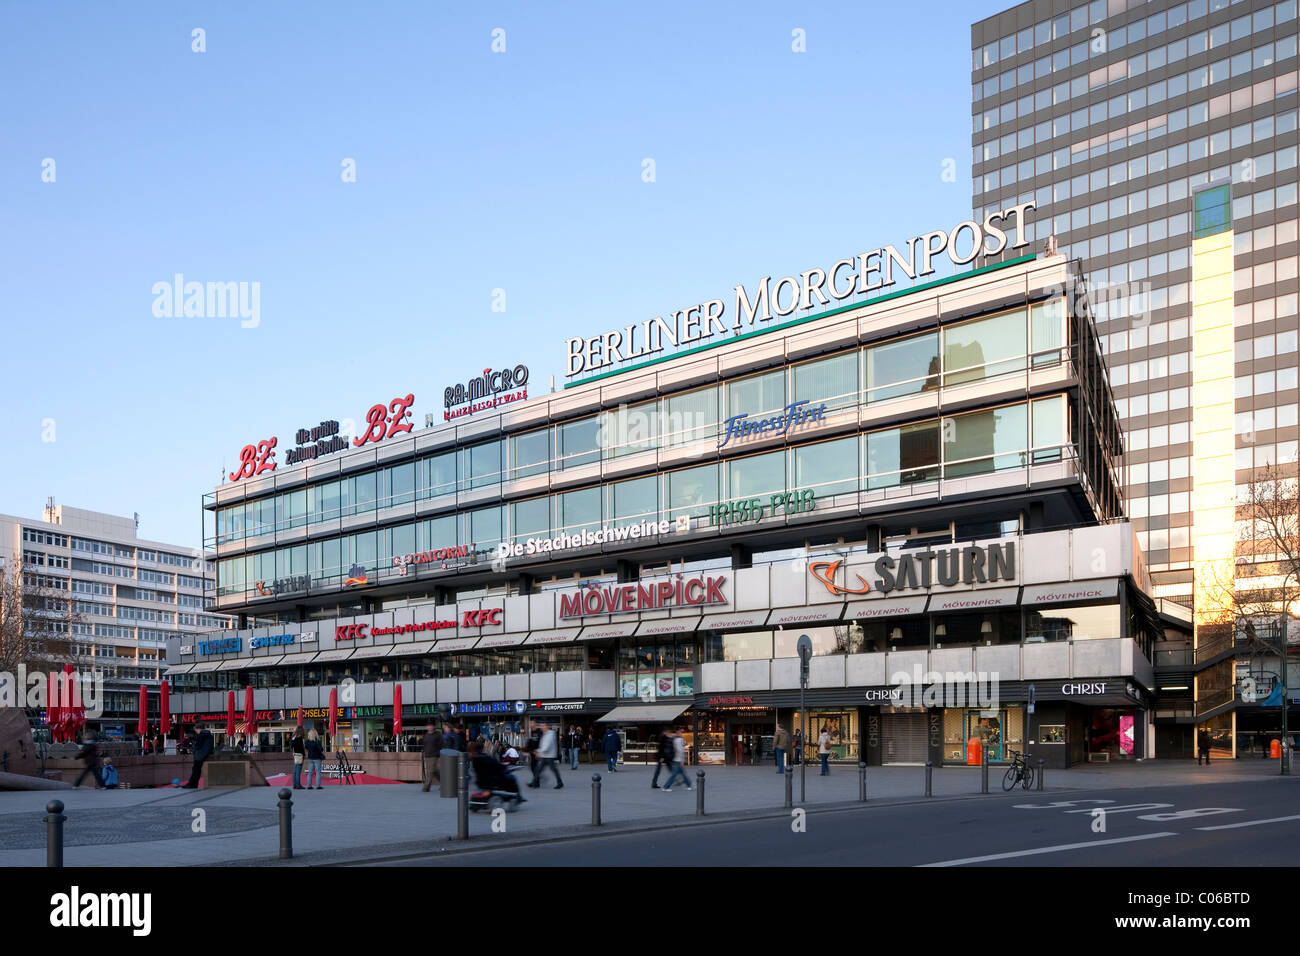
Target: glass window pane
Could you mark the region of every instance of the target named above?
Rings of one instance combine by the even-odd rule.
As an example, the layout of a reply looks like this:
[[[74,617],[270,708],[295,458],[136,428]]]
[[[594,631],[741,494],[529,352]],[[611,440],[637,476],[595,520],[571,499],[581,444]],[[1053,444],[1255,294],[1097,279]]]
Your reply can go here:
[[[935,480],[938,476],[939,449],[937,420],[869,433],[866,437],[866,469],[869,489],[874,489]]]
[[[472,489],[498,483],[501,479],[501,442],[493,441],[471,447],[465,450],[468,487]]]
[[[561,468],[571,468],[593,463],[600,460],[599,444],[600,416],[594,416],[559,426],[559,455]]]
[[[731,382],[727,386],[727,417],[742,415],[759,416],[784,409],[786,402],[786,374],[783,369]]]
[[[981,380],[993,376],[1024,369],[1024,355],[1026,351],[1025,310],[1015,311],[950,326],[944,329],[944,363],[945,385],[949,386]]]
[[[859,487],[859,444],[856,437],[836,440],[793,448],[793,484],[796,489],[812,489],[818,497],[857,492]]]
[[[794,366],[794,390],[793,401],[807,401],[814,407],[824,403],[831,409],[858,405],[858,379],[859,351],[855,351],[800,365]]]
[[[613,519],[615,527],[622,527],[644,521],[658,521],[659,503],[658,497],[659,481],[658,475],[650,475],[646,477],[615,483],[611,486]]]
[[[602,523],[601,490],[598,486],[564,493],[559,496],[559,530],[572,534],[584,530],[597,530]]]
[[[516,543],[531,537],[546,537],[550,535],[550,496],[546,496],[512,503],[511,530]]]
[[[423,488],[425,497],[432,497],[455,492],[457,479],[457,453],[449,452],[424,459]]]
[[[469,512],[463,515],[468,538],[470,543],[476,550],[495,549],[503,537],[502,522],[503,509],[500,505]]]
[[[428,519],[420,523],[419,546],[421,550],[438,550],[454,547],[461,540],[457,532],[457,517],[454,513],[434,518]]]
[[[658,430],[658,401],[652,401],[629,407],[623,407],[605,414],[605,434],[602,441],[607,457],[619,457],[657,448]]]
[[[671,520],[682,514],[695,516],[707,514],[708,506],[718,502],[719,478],[719,466],[711,464],[668,473],[668,512],[665,517]]]
[[[1031,323],[1032,345],[1034,353],[1034,367],[1043,367],[1060,363],[1065,342],[1065,320],[1064,301],[1059,298],[1033,305],[1031,312]]]
[[[786,454],[783,450],[771,453],[733,460],[727,463],[727,498],[734,499],[747,498],[784,492],[787,487]]]
[[[365,474],[354,476],[348,479],[349,497],[349,505],[347,513],[355,514],[373,510],[375,505],[376,493],[376,475],[373,471]]]
[[[512,477],[516,479],[547,473],[551,456],[551,429],[547,428],[541,430],[511,437]]]
[[[668,437],[670,446],[678,446],[717,436],[719,390],[716,386],[680,395],[667,397],[664,403],[664,431]]]
[[[955,477],[982,473],[1006,468],[1023,466],[1026,462],[1024,451],[1027,445],[1027,418],[1025,404],[1020,404],[965,414],[943,419],[943,436],[945,477]]]
[[[388,507],[410,503],[414,500],[415,466],[413,462],[390,467],[386,470],[387,492],[388,498],[384,505]]]
[[[867,402],[871,402],[936,390],[939,384],[938,334],[930,333],[872,347],[867,350]]]
[[[1034,462],[1059,460],[1062,452],[1061,445],[1066,441],[1065,430],[1065,400],[1064,395],[1033,401],[1032,435],[1035,452],[1033,458]]]

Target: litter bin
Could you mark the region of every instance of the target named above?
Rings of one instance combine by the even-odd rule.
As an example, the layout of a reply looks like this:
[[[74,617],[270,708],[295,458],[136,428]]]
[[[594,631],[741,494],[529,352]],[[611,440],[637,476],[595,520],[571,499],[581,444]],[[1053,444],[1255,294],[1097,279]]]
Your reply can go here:
[[[439,760],[440,788],[440,798],[457,798],[457,766],[459,754],[455,751],[443,750],[440,755]]]

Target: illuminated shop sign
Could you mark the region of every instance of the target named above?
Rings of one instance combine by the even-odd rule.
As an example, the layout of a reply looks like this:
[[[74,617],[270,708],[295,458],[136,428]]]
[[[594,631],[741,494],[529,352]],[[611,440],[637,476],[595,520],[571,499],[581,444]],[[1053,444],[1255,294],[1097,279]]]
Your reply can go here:
[[[370,634],[374,636],[398,635],[408,633],[415,633],[433,630],[456,628],[456,621],[431,621],[419,623],[405,624],[392,627],[371,627]]]
[[[565,619],[687,607],[698,607],[727,603],[723,588],[727,580],[725,575],[709,576],[697,576],[685,579],[679,574],[675,580],[665,580],[644,584],[602,585],[595,583],[572,594],[562,594],[560,600],[560,618]]]
[[[253,638],[250,642],[250,649],[256,649],[262,647],[293,645],[295,642],[296,635],[287,633],[283,634]]]
[[[826,404],[813,408],[803,408],[810,403],[805,400],[787,405],[782,413],[772,417],[752,421],[747,413],[725,419],[726,429],[722,440],[718,443],[718,447],[726,446],[733,438],[738,439],[750,437],[772,437],[784,435],[793,427],[825,421]]]
[[[858,572],[839,574],[843,560],[808,562],[809,574],[832,595],[869,593],[873,589],[881,593],[902,590],[928,589],[934,586],[952,587],[959,584],[973,585],[1001,581],[1014,582],[1017,578],[1014,541],[979,546],[928,549],[897,554],[881,554],[874,562],[875,579],[872,584]]]
[[[231,637],[203,641],[198,641],[199,650],[202,655],[209,655],[228,653],[239,653],[242,649],[242,639],[237,637]]]
[[[465,383],[444,389],[444,420],[448,421],[527,398],[528,367],[523,364],[495,371],[490,368],[484,369],[483,374]]]
[[[359,564],[352,564],[344,581],[344,587],[349,587],[361,585],[368,583],[368,572]]]
[[[670,312],[667,319],[660,316],[591,337],[570,338],[566,343],[566,377],[571,377],[715,338],[721,338],[792,314],[875,293],[896,284],[903,274],[912,280],[936,273],[935,258],[945,253],[958,267],[970,263],[982,253],[994,257],[1008,247],[1008,235],[1002,226],[1018,230],[1014,250],[1029,244],[1024,216],[1036,203],[1028,201],[986,214],[982,222],[971,220],[960,222],[950,231],[939,229],[907,239],[902,252],[893,244],[836,261],[827,268],[814,268],[773,281],[771,276],[762,277],[753,287],[753,295],[743,284],[733,287],[733,312],[729,317],[724,299],[713,299]]]
[[[500,616],[502,612],[502,608],[486,609],[465,611],[462,618],[461,627],[468,628],[477,628],[501,625]]]
[[[526,709],[525,701],[495,701],[493,702],[469,703],[453,703],[449,705],[451,716],[493,714],[511,714],[522,715]]]
[[[363,640],[367,638],[367,628],[370,626],[366,624],[353,624],[349,625],[336,625],[335,641]]]
[[[464,545],[458,545],[445,548],[394,556],[393,565],[399,569],[399,575],[407,575],[407,567],[412,564],[433,563],[468,557],[470,553],[469,547]]]
[[[677,531],[689,531],[689,516],[675,520],[643,521],[619,527],[607,526],[595,531],[585,530],[575,534],[564,533],[552,538],[531,538],[519,543],[501,542],[497,549],[498,560],[548,554],[556,552],[639,539],[656,535],[664,535]]]
[[[306,574],[282,578],[270,583],[263,581],[254,582],[259,596],[272,596],[285,593],[304,591],[308,590],[310,586],[310,577]]]
[[[711,527],[760,521],[769,515],[783,514],[789,516],[814,511],[816,506],[816,494],[811,490],[785,492],[768,496],[766,503],[763,498],[757,497],[710,505],[706,521]]]

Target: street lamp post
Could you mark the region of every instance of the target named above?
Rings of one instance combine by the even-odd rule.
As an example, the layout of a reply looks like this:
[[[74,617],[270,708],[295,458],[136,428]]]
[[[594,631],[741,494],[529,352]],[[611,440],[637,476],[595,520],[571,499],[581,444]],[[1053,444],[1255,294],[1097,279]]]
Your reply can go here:
[[[1280,643],[1281,699],[1281,722],[1280,775],[1290,775],[1288,720],[1289,703],[1287,681],[1288,659],[1287,634],[1287,609],[1284,600],[1279,621]]]
[[[806,634],[799,637],[797,644],[797,650],[800,660],[800,683],[801,699],[800,708],[802,728],[803,751],[800,766],[801,786],[800,797],[801,803],[806,802],[806,758],[809,742],[807,727],[806,691],[809,673],[809,661],[812,651],[811,639]]]

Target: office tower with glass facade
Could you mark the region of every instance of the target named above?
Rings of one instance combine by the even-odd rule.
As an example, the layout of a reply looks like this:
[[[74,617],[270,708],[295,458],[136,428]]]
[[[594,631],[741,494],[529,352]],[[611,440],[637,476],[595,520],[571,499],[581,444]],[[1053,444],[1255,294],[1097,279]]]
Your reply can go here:
[[[1125,436],[1124,480],[1127,504],[1160,595],[1203,611],[1207,584],[1227,564],[1230,579],[1238,529],[1233,511],[1253,473],[1270,464],[1294,471],[1297,455],[1297,0],[1096,0],[1086,3],[1032,0],[972,25],[973,205],[976,212],[1032,199],[1036,241],[1054,235],[1062,253],[1083,261]],[[1187,723],[1209,724],[1246,744],[1230,712],[1250,704],[1231,692],[1251,666],[1230,654],[1209,668],[1208,643],[1189,656],[1185,683],[1198,700]]]

